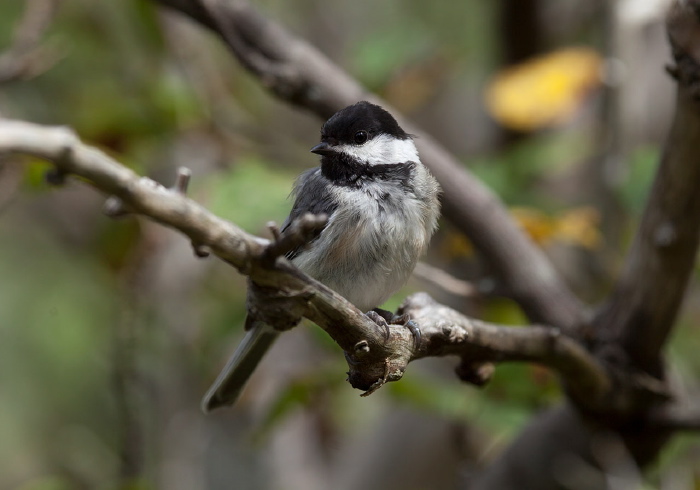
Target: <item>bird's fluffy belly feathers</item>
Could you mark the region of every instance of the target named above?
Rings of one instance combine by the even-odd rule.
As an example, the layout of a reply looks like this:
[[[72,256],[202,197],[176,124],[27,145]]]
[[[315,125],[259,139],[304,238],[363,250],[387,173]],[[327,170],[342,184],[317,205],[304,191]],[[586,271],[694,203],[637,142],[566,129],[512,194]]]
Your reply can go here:
[[[425,214],[426,204],[413,195],[402,192],[388,192],[386,187],[369,184],[361,189],[339,187],[333,190],[340,202],[345,201],[348,205],[340,205],[319,238],[311,245],[318,254],[301,253],[293,262],[307,273],[343,296],[364,312],[380,305],[406,282],[418,259],[427,246],[435,224]],[[311,255],[315,255],[315,260],[311,261]]]

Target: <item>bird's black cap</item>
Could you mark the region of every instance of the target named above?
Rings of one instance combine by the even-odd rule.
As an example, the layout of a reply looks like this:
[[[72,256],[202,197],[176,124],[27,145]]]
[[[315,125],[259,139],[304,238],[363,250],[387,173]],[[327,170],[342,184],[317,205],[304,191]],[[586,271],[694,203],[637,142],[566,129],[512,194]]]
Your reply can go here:
[[[323,126],[321,132],[323,141],[333,144],[353,142],[358,131],[366,131],[369,140],[380,134],[386,134],[402,140],[412,137],[402,129],[392,115],[381,107],[366,101],[360,101],[337,112]]]

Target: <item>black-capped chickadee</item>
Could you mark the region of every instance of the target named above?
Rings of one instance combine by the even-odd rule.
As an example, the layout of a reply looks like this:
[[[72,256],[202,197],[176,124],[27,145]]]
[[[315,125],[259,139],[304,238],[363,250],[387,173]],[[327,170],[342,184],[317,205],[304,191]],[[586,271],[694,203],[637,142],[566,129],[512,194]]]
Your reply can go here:
[[[438,183],[421,162],[411,136],[401,128],[391,114],[379,106],[363,101],[340,110],[321,127],[321,142],[310,150],[321,156],[321,165],[302,173],[296,182],[292,193],[295,198],[291,212],[282,227],[282,231],[296,218],[306,213],[327,214],[328,222],[316,239],[306,247],[290,252],[287,257],[299,268],[343,296],[362,311],[370,311],[378,307],[407,281],[436,228],[440,210]],[[256,366],[279,333],[264,323],[253,321],[245,337],[203,400],[202,409],[207,412],[220,406],[233,404]],[[370,317],[378,321],[376,312],[371,312]]]

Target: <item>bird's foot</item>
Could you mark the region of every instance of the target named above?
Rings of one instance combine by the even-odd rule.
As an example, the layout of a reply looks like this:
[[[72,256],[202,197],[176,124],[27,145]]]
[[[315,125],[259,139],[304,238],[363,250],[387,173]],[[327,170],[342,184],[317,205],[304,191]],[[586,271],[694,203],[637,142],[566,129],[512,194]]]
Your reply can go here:
[[[412,320],[408,314],[396,315],[389,311],[380,308],[376,308],[366,313],[367,317],[385,330],[385,340],[388,340],[390,336],[390,329],[389,325],[402,325],[409,329],[413,337],[414,343],[414,351],[419,348],[421,341],[421,331],[417,324]]]
[[[414,343],[414,350],[417,350],[419,348],[421,341],[421,332],[419,326],[411,319],[409,314],[405,313],[401,315],[394,315],[390,322],[391,324],[402,325],[409,329],[413,337]]]
[[[389,339],[390,335],[390,331],[389,322],[393,315],[392,313],[382,309],[376,308],[376,309],[368,311],[365,315],[376,324],[380,327],[384,329],[385,333],[385,341]]]

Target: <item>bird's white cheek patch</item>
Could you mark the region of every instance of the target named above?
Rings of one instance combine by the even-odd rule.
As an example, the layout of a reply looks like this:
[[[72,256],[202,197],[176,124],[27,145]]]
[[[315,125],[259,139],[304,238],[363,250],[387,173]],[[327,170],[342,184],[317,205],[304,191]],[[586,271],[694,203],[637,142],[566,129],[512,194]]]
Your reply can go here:
[[[336,150],[343,153],[358,161],[372,165],[392,164],[412,161],[414,162],[419,161],[416,147],[411,139],[402,140],[394,138],[385,134],[381,134],[362,145],[339,145]]]

